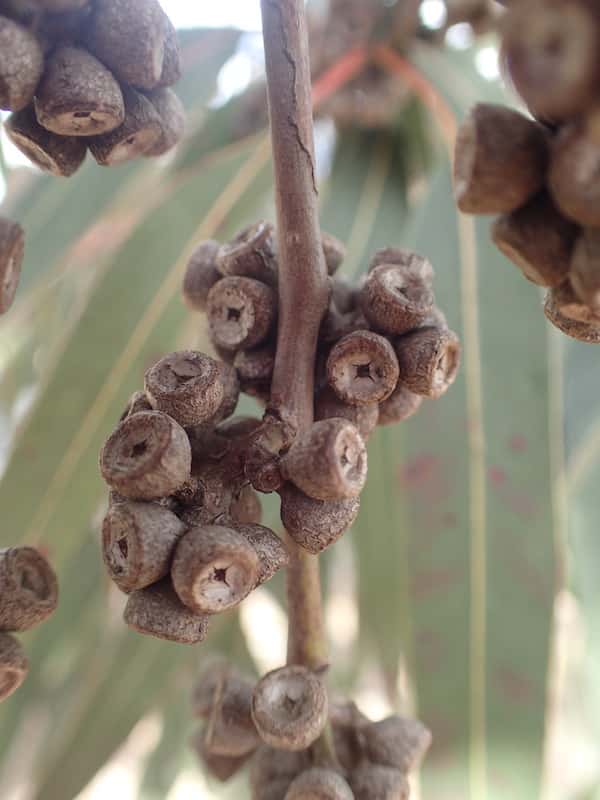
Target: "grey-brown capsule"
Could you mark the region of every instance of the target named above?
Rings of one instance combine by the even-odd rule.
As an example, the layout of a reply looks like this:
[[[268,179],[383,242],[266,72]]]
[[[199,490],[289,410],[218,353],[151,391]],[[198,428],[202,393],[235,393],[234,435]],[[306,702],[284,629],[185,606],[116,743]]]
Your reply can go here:
[[[149,91],[146,95],[154,107],[159,117],[161,128],[161,133],[158,139],[144,152],[144,156],[151,157],[163,155],[175,147],[182,140],[185,130],[186,115],[182,102],[172,89],[165,87]]]
[[[197,351],[185,350],[168,354],[146,372],[144,382],[146,393],[155,408],[168,414],[182,426],[187,427],[198,425],[212,418],[219,409],[224,398],[224,387],[218,362],[206,355]]]
[[[312,672],[305,667],[298,665],[289,665],[270,672],[261,679],[255,687],[252,699],[252,716],[257,730],[264,742],[280,750],[301,751],[309,747],[320,735],[327,722],[328,704],[326,690],[321,680]]]
[[[22,647],[18,640],[14,637],[7,633],[0,633],[0,702],[6,700],[12,693],[18,689],[25,679],[27,675],[29,667],[28,660]]]
[[[162,130],[160,118],[152,103],[144,95],[129,87],[122,87],[123,96],[125,105],[125,115],[122,125],[104,134],[88,138],[89,148],[97,163],[103,166],[113,166],[121,164],[143,155],[159,140]]]
[[[402,271],[421,279],[422,282],[429,286],[432,284],[434,277],[434,271],[430,262],[425,258],[407,249],[392,246],[380,249],[373,255],[369,264],[368,273],[372,272],[378,267],[382,265],[395,265],[401,268]]]
[[[315,403],[315,420],[323,420],[333,418],[344,418],[353,424],[358,430],[365,442],[378,423],[379,409],[377,403],[373,403],[361,405],[352,405],[340,400],[331,387],[326,386],[318,394]]]
[[[557,206],[565,216],[581,225],[592,227],[600,227],[600,191],[597,178],[600,167],[600,111],[594,110],[582,121],[578,120],[562,128],[553,143],[548,181],[548,187]]]
[[[360,494],[365,484],[367,475],[367,453],[365,443],[357,429],[351,422],[342,418],[332,418],[324,420],[316,421],[305,435],[297,439],[281,461],[282,474],[286,479],[291,481],[307,495],[320,500],[340,500],[354,497]]]
[[[256,524],[260,524],[262,517],[262,508],[259,496],[250,486],[243,486],[239,493],[234,499],[230,507],[230,516],[234,522],[251,525]]]
[[[260,585],[269,580],[281,569],[289,563],[289,554],[281,539],[270,529],[259,524],[238,524],[232,525],[248,542],[254,549],[258,557],[260,566],[256,586]]]
[[[0,550],[0,632],[18,632],[25,631],[41,623],[53,613],[58,603],[58,583],[54,571],[48,562],[34,547],[15,547]]]
[[[153,89],[159,84],[163,71],[166,33],[165,17],[158,0],[95,0],[94,11],[86,32],[86,45],[121,81],[140,89]]]
[[[171,495],[190,477],[191,465],[191,450],[189,440],[185,432],[174,419],[160,411],[138,412],[124,420],[111,435],[102,449],[100,457],[100,467],[103,478],[110,486],[121,494],[132,499],[151,500]]]
[[[217,346],[230,350],[250,349],[260,344],[266,339],[272,328],[276,319],[277,299],[273,290],[265,284],[252,278],[234,276],[221,279],[209,291],[207,302],[207,314],[211,337]]]
[[[332,349],[327,360],[327,377],[329,384],[340,399],[347,403],[359,405],[382,401],[392,393],[398,381],[399,373],[398,362],[393,347],[384,337],[369,331],[357,331],[342,338]]]
[[[577,240],[573,253],[569,275],[570,282],[577,296],[595,313],[600,315],[600,229],[585,229]]]
[[[409,785],[405,776],[400,770],[375,764],[371,764],[367,762],[359,766],[350,773],[349,783],[354,794],[355,800],[408,800],[409,794]]]
[[[251,762],[250,769],[250,780],[252,791],[252,800],[282,800],[289,786],[295,777],[311,766],[309,751],[294,752],[273,748],[263,744],[256,752]]]
[[[204,730],[200,730],[191,737],[190,744],[192,748],[197,755],[208,775],[215,778],[221,782],[227,782],[245,766],[252,754],[251,753],[239,757],[218,755],[212,752],[206,741]]]
[[[572,338],[588,343],[600,343],[600,316],[595,316],[590,309],[579,301],[574,295],[569,285],[563,293],[562,287],[549,290],[546,295],[544,303],[544,314],[553,325],[561,331]]]
[[[41,47],[37,39],[27,28],[4,16],[0,16],[0,109],[18,111],[26,107],[31,101],[43,71],[44,65],[44,59]]]
[[[179,42],[177,32],[174,26],[168,17],[165,14],[163,17],[165,29],[163,64],[161,75],[158,84],[159,87],[167,87],[171,86],[177,82],[181,76],[181,64]]]
[[[417,271],[394,264],[381,264],[370,271],[360,293],[360,306],[366,318],[375,329],[391,334],[400,334],[419,325],[431,310],[434,304],[434,296],[428,284],[424,281]]]
[[[212,287],[222,276],[216,266],[216,256],[220,246],[218,242],[211,240],[207,240],[200,243],[195,249],[187,265],[182,288],[183,299],[188,307],[193,310],[205,311],[209,291]]]
[[[564,280],[568,272],[577,231],[577,227],[560,213],[549,196],[543,192],[521,208],[509,214],[499,217],[492,226],[492,239],[503,254],[517,266],[530,281],[542,286],[557,286]]]
[[[504,106],[480,103],[476,105],[460,128],[455,147],[454,172],[454,192],[459,209],[465,213],[478,214],[506,213],[520,207],[543,187],[548,159],[546,137],[542,126],[514,110]]]
[[[326,266],[329,275],[334,275],[342,264],[346,254],[346,247],[341,241],[331,234],[322,231],[321,237]]]
[[[240,533],[220,525],[206,525],[190,529],[178,543],[173,560],[171,572],[174,587],[182,602],[197,613],[218,613],[238,605],[255,586],[260,570],[260,562],[255,550]]]
[[[272,224],[264,221],[260,221],[242,229],[232,241],[222,245],[217,258],[218,268],[224,276],[242,276],[255,279],[271,285],[275,283],[277,278],[277,267],[274,229]]]
[[[418,768],[432,741],[431,732],[419,721],[395,715],[374,723],[368,723],[360,727],[360,736],[364,746],[365,755],[372,763],[397,769],[406,774]]]
[[[400,381],[393,393],[378,406],[378,424],[382,426],[399,423],[411,417],[418,411],[422,404],[423,400],[422,396],[413,392]]]
[[[206,720],[210,717],[216,701],[224,686],[234,688],[236,692],[248,697],[250,703],[254,682],[238,671],[234,665],[221,659],[216,659],[204,667],[193,689],[192,696],[192,712],[194,716]]]
[[[354,800],[354,796],[348,784],[343,777],[333,770],[321,767],[314,767],[303,772],[293,780],[286,793],[284,800]]]
[[[119,421],[123,421],[130,416],[141,411],[149,411],[153,410],[152,406],[145,392],[139,391],[135,391],[131,396],[121,416]]]
[[[68,45],[63,45],[54,50],[47,61],[43,77],[36,92],[35,109],[38,122],[46,129],[63,136],[92,136],[111,131],[123,123],[125,113],[123,96],[118,83],[106,67],[85,49]]]
[[[184,644],[195,644],[204,640],[208,629],[208,616],[194,613],[181,603],[174,590],[169,579],[165,578],[159,582],[143,589],[138,590],[129,595],[124,612],[124,620],[127,625],[140,633],[166,640]]]
[[[246,387],[259,386],[269,387],[271,382],[274,367],[275,357],[275,351],[273,345],[267,345],[250,350],[242,350],[237,352],[233,363],[238,373],[242,388],[245,392]]]
[[[324,501],[309,497],[291,483],[287,481],[279,491],[281,498],[281,520],[286,530],[295,543],[314,554],[318,554],[337,541],[356,519],[360,506],[359,497],[349,499]]]
[[[17,223],[7,218],[0,216],[0,314],[5,313],[11,307],[19,283],[24,253],[25,240],[23,228]]]
[[[185,530],[185,526],[175,514],[157,504],[126,501],[112,506],[108,511],[104,519],[102,529],[102,549],[104,562],[110,576],[119,588],[126,592],[143,588],[159,580],[168,574],[175,545]]]
[[[359,291],[353,284],[342,276],[336,276],[331,283],[331,300],[336,310],[343,314],[347,313],[356,309],[358,302]]]
[[[253,687],[250,682],[240,678],[235,672],[225,667],[209,675],[212,685],[204,681],[203,693],[206,697],[210,691],[207,713],[203,714],[207,721],[203,736],[209,753],[222,756],[239,757],[250,755],[258,746],[260,741],[251,716],[251,706]]]
[[[37,167],[56,176],[68,177],[75,173],[85,159],[87,147],[83,137],[68,137],[60,136],[45,129],[38,123],[33,106],[29,106],[23,110],[13,113],[6,123],[5,128],[8,137],[13,144]]]
[[[223,398],[220,405],[212,419],[215,424],[231,416],[235,411],[239,400],[240,392],[240,383],[237,370],[232,366],[222,361],[218,361],[219,379],[223,388]]]
[[[395,347],[400,371],[400,382],[410,390],[418,394],[432,398],[439,398],[445,393],[455,380],[460,363],[460,344],[457,334],[446,328],[427,327],[412,331],[397,339]]]

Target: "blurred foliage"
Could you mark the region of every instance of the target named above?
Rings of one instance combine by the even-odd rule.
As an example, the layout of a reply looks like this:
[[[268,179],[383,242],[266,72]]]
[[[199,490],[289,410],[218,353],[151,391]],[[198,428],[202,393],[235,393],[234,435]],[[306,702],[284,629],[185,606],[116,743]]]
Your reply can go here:
[[[425,404],[420,414],[396,430],[379,430],[371,443],[369,479],[359,519],[339,551],[350,543],[358,590],[359,634],[351,653],[333,665],[333,681],[352,694],[375,676],[391,705],[417,712],[434,731],[434,746],[421,776],[426,800],[539,797],[542,791],[555,598],[564,581],[567,521],[573,525],[574,582],[590,632],[589,693],[600,721],[600,704],[594,668],[600,657],[598,551],[595,521],[600,465],[599,373],[593,347],[563,341],[544,321],[538,293],[490,245],[486,221],[458,219],[452,199],[445,121],[414,98],[408,100],[386,130],[339,129],[323,167],[322,224],[349,244],[346,272],[359,275],[373,250],[392,243],[415,248],[434,261],[438,301],[465,344],[461,377],[443,401]],[[198,664],[220,650],[251,670],[254,666],[236,616],[224,617],[197,650],[145,639],[127,630],[120,620],[123,601],[103,577],[97,537],[106,492],[97,473],[97,452],[148,365],[176,346],[205,346],[203,329],[181,304],[179,286],[189,248],[201,238],[228,238],[245,223],[272,212],[268,141],[264,132],[240,139],[241,96],[216,109],[208,106],[221,67],[236,49],[236,32],[195,31],[183,37],[187,69],[179,90],[190,111],[190,134],[175,158],[103,171],[91,163],[67,182],[19,169],[7,174],[8,194],[2,211],[20,220],[27,232],[27,258],[15,309],[0,322],[0,434],[9,437],[10,455],[0,487],[3,545],[27,542],[45,548],[60,574],[61,604],[52,621],[24,637],[33,668],[24,687],[2,706],[0,717],[0,783],[5,793],[25,780],[31,800],[71,800],[83,789],[149,713],[161,726],[140,782],[140,799],[165,799],[181,770],[190,766],[188,694]],[[475,99],[501,99],[499,85],[480,78],[472,54],[418,46],[410,59],[459,120]],[[336,588],[336,547],[324,557],[328,597]],[[223,797],[247,796],[239,781]],[[281,601],[281,580],[268,589]],[[269,504],[269,519],[277,526],[277,508]]]

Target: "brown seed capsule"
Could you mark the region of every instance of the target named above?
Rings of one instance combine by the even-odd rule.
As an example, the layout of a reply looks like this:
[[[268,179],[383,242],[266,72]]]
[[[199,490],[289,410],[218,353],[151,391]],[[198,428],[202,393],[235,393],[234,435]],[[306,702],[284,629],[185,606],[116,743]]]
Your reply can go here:
[[[25,242],[23,229],[19,224],[9,219],[0,216],[0,314],[5,313],[11,306],[14,299],[20,278],[23,259]]]
[[[248,710],[250,703],[254,682],[238,671],[230,662],[220,659],[216,659],[202,670],[200,677],[194,687],[192,695],[192,712],[195,717],[207,719],[211,716],[215,703],[224,686],[234,689],[236,693],[241,694],[248,697]]]
[[[234,499],[230,508],[230,514],[233,521],[238,523],[247,524],[260,524],[262,517],[262,506],[258,494],[249,486],[243,486],[239,493]]]
[[[338,540],[341,536],[352,524],[357,517],[360,506],[360,497],[335,501],[327,501],[317,500],[307,496],[292,484],[288,482],[283,485],[279,491],[281,498],[281,520],[286,530],[295,543],[314,554],[320,553]]]
[[[339,399],[331,387],[327,386],[318,393],[315,403],[315,420],[322,420],[336,418],[343,418],[352,423],[358,430],[363,440],[367,439],[378,423],[379,409],[377,402],[358,406],[346,403]]]
[[[363,313],[360,308],[356,308],[349,312],[345,313],[340,313],[332,302],[323,319],[319,331],[319,341],[321,345],[332,344],[351,333],[358,331],[368,330],[370,326]]]
[[[281,460],[281,467],[284,478],[291,481],[307,495],[320,500],[339,500],[354,497],[360,494],[365,484],[367,475],[367,453],[365,444],[356,427],[344,418],[331,418],[315,422],[305,436],[299,438]]]
[[[594,100],[598,70],[599,31],[595,12],[586,0],[529,0],[525,3],[513,3],[504,21],[503,40],[504,56],[515,88],[535,115],[555,119],[563,119],[583,112]]]
[[[548,185],[555,202],[562,213],[579,224],[591,227],[600,226],[600,193],[597,177],[600,166],[600,111],[593,111],[583,123],[579,122],[564,126],[558,135],[552,148],[550,168],[548,176]]]
[[[392,247],[388,247],[376,251],[369,264],[368,273],[370,273],[379,266],[384,265],[395,265],[402,268],[402,271],[421,279],[423,283],[429,286],[432,284],[434,277],[434,271],[432,265],[428,260],[417,254],[404,248]]]
[[[55,611],[58,601],[58,583],[54,571],[45,558],[33,547],[15,547],[0,550],[0,631],[9,632],[18,632],[25,631],[41,623]]]
[[[220,244],[213,240],[202,241],[196,248],[188,263],[182,286],[183,299],[188,307],[193,310],[205,311],[208,294],[213,285],[222,277],[216,266],[216,257]]]
[[[167,87],[171,86],[177,82],[181,76],[181,65],[179,43],[177,32],[170,20],[165,14],[163,18],[165,27],[164,51],[162,72],[158,83],[158,87]]]
[[[218,362],[219,378],[223,387],[223,399],[219,407],[212,420],[216,423],[230,417],[235,411],[239,400],[240,390],[240,383],[237,371],[234,367],[224,362]]]
[[[329,275],[334,275],[342,263],[346,255],[346,247],[341,241],[332,235],[322,231],[321,237],[322,239],[322,244],[327,270]]]
[[[153,410],[152,406],[145,392],[135,391],[131,396],[126,407],[121,416],[119,421],[123,421],[130,416],[141,411],[149,411]]]
[[[48,131],[38,123],[33,106],[28,107],[11,115],[5,126],[6,133],[11,142],[37,167],[56,176],[68,177],[75,173],[85,159],[87,148],[86,143],[82,137],[63,137]]]
[[[175,545],[185,530],[185,526],[177,516],[167,509],[153,503],[142,503],[129,501],[116,504],[109,509],[104,519],[102,529],[102,547],[104,562],[110,576],[119,588],[126,592],[143,588],[157,581],[168,574]]]
[[[300,774],[290,785],[285,796],[284,800],[354,800],[354,796],[347,782],[337,773],[330,769],[315,767]]]
[[[272,748],[264,744],[256,752],[252,760],[250,768],[250,780],[252,791],[252,800],[282,800],[289,786],[296,776],[311,766],[309,751],[295,752]]]
[[[365,755],[372,763],[397,769],[406,774],[418,768],[431,743],[432,738],[429,730],[418,720],[409,719],[394,715],[375,723],[368,723],[360,727],[360,734],[365,750]]]
[[[256,586],[260,585],[269,580],[281,569],[289,563],[289,555],[281,539],[270,529],[259,524],[234,524],[234,529],[240,533],[256,551],[260,565]]]
[[[335,309],[342,314],[347,313],[356,309],[358,302],[359,293],[356,287],[339,275],[332,280],[331,287],[332,291],[331,300]]]
[[[403,268],[393,264],[380,264],[369,273],[360,293],[360,306],[367,320],[377,329],[386,333],[399,334],[418,326],[431,310],[434,304],[434,296],[428,285],[423,281],[418,272]]]
[[[202,641],[206,638],[209,620],[207,615],[199,615],[191,611],[182,604],[174,591],[169,579],[165,578],[161,581],[143,589],[138,590],[129,595],[124,612],[124,620],[127,625],[140,633],[183,644],[195,644]]]
[[[573,248],[578,229],[558,211],[551,199],[546,193],[542,193],[521,208],[507,215],[499,217],[492,227],[492,239],[503,254],[517,266],[530,281],[543,286],[556,286],[564,280],[568,272]]]
[[[277,279],[277,266],[274,227],[269,222],[260,221],[246,227],[230,242],[223,245],[220,249],[217,260],[219,269],[224,276],[241,276],[258,280],[273,286]]]
[[[400,382],[410,390],[424,396],[437,399],[445,393],[455,380],[460,363],[460,344],[457,334],[446,328],[427,327],[414,330],[397,339],[395,347],[400,370]]]
[[[275,351],[273,345],[265,345],[265,346],[250,350],[245,350],[237,352],[234,360],[234,365],[238,373],[242,390],[245,391],[247,386],[270,386],[274,366],[275,356]]]
[[[328,703],[326,690],[321,680],[312,672],[305,667],[298,665],[289,665],[270,672],[263,677],[255,687],[252,699],[252,716],[258,733],[267,744],[278,749],[292,751],[302,751],[309,747],[320,735],[327,722]]]
[[[570,337],[588,343],[600,343],[600,316],[596,317],[588,308],[576,300],[573,292],[573,298],[570,302],[565,303],[561,286],[547,292],[544,304],[544,313],[548,320],[557,328]],[[576,319],[572,315],[574,314],[581,319]]]
[[[384,337],[368,331],[357,331],[341,339],[332,349],[327,360],[327,376],[329,384],[341,400],[348,403],[358,405],[380,402],[388,397],[393,391],[398,381],[399,373],[398,362],[392,346]]]
[[[209,776],[213,777],[223,783],[228,781],[244,767],[252,754],[250,753],[240,757],[226,756],[218,755],[210,751],[209,747],[206,742],[204,730],[200,730],[191,738],[190,743],[192,748],[197,755]]]
[[[577,296],[596,314],[600,315],[600,229],[585,229],[577,241],[573,253],[569,275],[570,281]]]
[[[51,52],[52,48],[65,44],[69,44],[80,41],[92,10],[90,5],[72,2],[70,7],[65,7],[61,9],[50,9],[43,15],[38,14],[35,24],[37,32],[45,52]]]
[[[97,163],[103,166],[115,166],[144,155],[160,138],[162,129],[160,119],[157,112],[151,102],[144,95],[129,87],[121,87],[125,104],[125,117],[123,123],[112,131],[88,139],[89,148]]]
[[[89,49],[123,82],[140,89],[154,89],[161,79],[163,69],[166,33],[165,17],[158,0],[95,0],[94,12],[87,30],[86,43]]]
[[[216,755],[238,757],[247,756],[255,750],[261,742],[251,717],[251,707],[253,688],[251,683],[243,679],[226,667],[215,674],[213,687],[204,686],[204,693],[208,694],[207,689],[212,689],[208,711],[205,715],[207,723],[204,733],[206,745],[209,752]]]
[[[185,350],[172,353],[160,360],[146,372],[144,382],[147,395],[154,407],[168,414],[185,428],[198,425],[212,418],[221,406],[224,396],[224,386],[218,361],[197,351]]]
[[[92,136],[111,131],[123,123],[125,112],[122,92],[116,80],[104,65],[84,49],[67,45],[55,49],[47,61],[43,77],[36,92],[35,109],[38,122],[46,129],[63,136]]]
[[[270,287],[252,278],[234,276],[221,279],[209,291],[207,302],[207,315],[212,339],[219,346],[230,350],[251,349],[265,340],[272,328],[276,318],[277,300],[275,293]]]
[[[26,107],[31,101],[43,71],[44,65],[43,53],[39,43],[35,37],[28,29],[5,16],[0,16],[0,109],[18,111]]]
[[[260,562],[255,550],[240,533],[220,525],[207,525],[190,529],[178,543],[174,556],[171,573],[175,590],[184,604],[198,613],[218,613],[238,605],[255,586],[260,570]]]
[[[454,191],[458,207],[463,212],[473,214],[488,214],[509,212],[521,206],[541,189],[544,183],[548,157],[545,131],[541,126],[518,112],[505,106],[479,103],[475,106],[459,130],[455,148],[454,173]]]
[[[120,423],[104,445],[100,457],[100,468],[104,479],[108,485],[127,497],[134,499],[150,500],[171,495],[190,477],[191,465],[191,450],[189,440],[185,432],[174,419],[164,413],[154,411],[136,413]]]
[[[156,110],[161,124],[161,136],[144,153],[144,157],[153,157],[162,155],[169,151],[177,145],[184,136],[186,116],[182,102],[176,94],[169,88],[160,88],[150,91],[146,95]]]
[[[407,779],[400,770],[373,764],[366,763],[359,766],[350,773],[349,782],[356,800],[408,800],[409,794],[409,785]]]
[[[0,633],[0,702],[4,701],[15,691],[21,686],[27,675],[29,667],[28,660],[22,647],[18,640],[14,637],[7,633]]]
[[[422,404],[423,397],[409,390],[406,386],[399,382],[393,393],[384,401],[378,406],[378,425],[382,426],[399,423],[413,416],[419,409]]]
[[[237,416],[219,423],[216,429],[219,435],[229,440],[246,440],[260,428],[262,424],[261,420],[255,417],[247,416]]]

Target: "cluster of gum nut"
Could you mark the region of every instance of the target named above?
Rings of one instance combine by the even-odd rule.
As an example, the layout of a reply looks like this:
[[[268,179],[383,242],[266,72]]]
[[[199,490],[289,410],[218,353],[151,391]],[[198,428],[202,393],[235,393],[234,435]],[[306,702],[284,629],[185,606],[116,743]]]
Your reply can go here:
[[[0,549],[0,702],[9,697],[25,680],[28,670],[28,662],[22,644],[11,634],[25,632],[43,622],[56,608],[58,600],[58,586],[55,573],[45,558],[37,549],[25,546]]]
[[[459,209],[468,214],[499,214],[492,226],[492,238],[499,249],[534,283],[547,289],[543,311],[550,322],[565,334],[588,343],[600,343],[600,135],[600,115],[597,102],[597,84],[600,73],[600,6],[585,0],[528,0],[528,3],[511,2],[502,20],[502,59],[511,82],[531,113],[531,117],[500,105],[478,104],[463,124],[457,137],[454,171],[455,195]]]
[[[39,168],[56,176],[70,176],[82,165],[88,150],[101,166],[117,165],[140,156],[160,156],[175,146],[184,133],[185,115],[180,100],[170,87],[180,78],[180,60],[176,31],[157,0],[0,0],[0,109],[12,112],[5,124],[6,134],[13,144]],[[18,284],[23,255],[23,231],[16,222],[0,217],[0,315],[11,305]]]
[[[453,382],[459,365],[460,344],[433,300],[433,271],[428,261],[405,250],[390,248],[377,252],[360,287],[353,287],[334,274],[344,258],[344,247],[333,236],[323,235],[323,248],[330,278],[330,303],[321,325],[315,369],[315,421],[307,433],[298,437],[268,404],[275,360],[278,274],[276,239],[272,224],[261,221],[246,228],[230,243],[202,242],[189,260],[182,292],[189,307],[206,312],[211,340],[220,360],[193,350],[170,353],[146,372],[144,390],[135,394],[100,454],[101,473],[112,491],[102,529],[103,558],[111,579],[127,594],[124,621],[139,632],[191,645],[204,639],[211,615],[233,608],[289,561],[286,545],[272,530],[261,525],[261,506],[256,492],[280,493],[282,522],[293,542],[316,555],[337,540],[356,518],[367,471],[366,439],[376,426],[400,422],[416,412],[424,397],[439,398]],[[310,746],[336,711],[330,708],[320,674],[293,664],[266,675],[253,689],[225,669],[223,681],[210,679],[210,702],[201,701],[199,715],[209,718],[198,745],[210,771],[224,779],[232,775],[260,744],[252,774],[255,798],[283,798],[291,783],[289,798],[312,797],[311,780],[326,780],[323,798],[407,797],[406,773],[427,747],[429,734],[417,723],[394,718],[379,723],[391,750],[377,757],[367,749],[377,730],[357,712],[338,709],[347,746],[355,754],[324,777],[321,772],[305,774],[311,760]],[[241,390],[267,407],[264,418],[233,416]],[[273,760],[263,755],[275,749],[285,754]],[[381,786],[381,794],[372,794],[369,785]],[[267,784],[278,786],[269,794]]]

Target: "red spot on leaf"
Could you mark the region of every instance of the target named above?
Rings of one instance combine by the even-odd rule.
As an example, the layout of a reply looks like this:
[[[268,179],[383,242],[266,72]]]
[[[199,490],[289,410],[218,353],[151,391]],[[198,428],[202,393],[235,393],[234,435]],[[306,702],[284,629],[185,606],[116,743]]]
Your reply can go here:
[[[506,472],[501,467],[492,465],[488,470],[488,476],[492,485],[496,486],[500,486],[506,483],[507,477]]]
[[[496,669],[493,678],[495,684],[498,690],[507,701],[516,704],[530,703],[536,697],[536,691],[533,682],[526,676],[518,672],[511,667],[506,666]]]
[[[413,458],[404,465],[400,467],[400,482],[406,486],[413,488],[429,481],[435,476],[439,468],[439,458],[432,454],[423,454]]]
[[[528,442],[526,437],[522,434],[515,434],[509,438],[508,446],[511,451],[517,453],[522,453],[526,451],[528,447]]]
[[[432,594],[436,592],[445,591],[466,579],[463,567],[454,567],[452,568],[446,568],[417,573],[412,580],[412,591],[417,600],[424,600]]]

